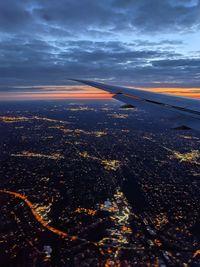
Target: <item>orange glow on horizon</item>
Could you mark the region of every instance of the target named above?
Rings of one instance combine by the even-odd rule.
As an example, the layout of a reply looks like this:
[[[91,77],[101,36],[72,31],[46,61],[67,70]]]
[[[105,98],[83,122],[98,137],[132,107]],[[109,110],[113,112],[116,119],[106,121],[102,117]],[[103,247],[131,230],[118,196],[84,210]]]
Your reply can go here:
[[[0,100],[4,101],[13,100],[11,101],[18,100],[41,100],[66,99],[99,100],[108,100],[112,98],[112,94],[106,92],[89,86],[58,86],[54,85],[50,86],[46,85],[39,85],[37,86],[22,86],[14,87],[19,91],[1,92],[0,95]],[[160,93],[167,94],[172,94],[185,97],[200,98],[200,88],[171,88],[154,87],[150,88],[139,88],[142,90]]]
[[[73,93],[63,92],[41,92],[37,93],[31,92],[23,93],[25,92],[19,92],[14,94],[12,93],[0,93],[0,100],[47,100],[58,100],[71,99],[96,100],[103,100],[112,99],[112,95],[108,93],[104,92],[100,93],[90,92]]]
[[[168,94],[173,94],[179,96],[195,98],[200,98],[200,88],[168,88],[157,87],[153,88],[141,88],[141,90],[150,91],[159,93]]]

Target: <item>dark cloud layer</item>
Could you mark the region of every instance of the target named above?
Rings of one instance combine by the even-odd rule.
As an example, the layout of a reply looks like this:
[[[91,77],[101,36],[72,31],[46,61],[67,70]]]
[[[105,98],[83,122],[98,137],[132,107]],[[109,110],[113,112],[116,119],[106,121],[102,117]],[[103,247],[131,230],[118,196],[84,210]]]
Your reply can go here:
[[[199,77],[200,58],[191,58],[183,52],[177,52],[184,43],[178,36],[197,31],[200,23],[200,4],[198,0],[133,0],[103,0],[99,1],[87,0],[76,1],[72,0],[61,0],[57,1],[41,0],[19,1],[9,0],[0,2],[0,84],[6,86],[10,85],[29,84],[66,84],[69,77],[112,80],[116,82],[131,83],[137,85],[151,85],[155,83],[184,86],[200,86]],[[177,38],[169,39],[169,34],[177,34]],[[158,39],[160,35],[167,37]]]

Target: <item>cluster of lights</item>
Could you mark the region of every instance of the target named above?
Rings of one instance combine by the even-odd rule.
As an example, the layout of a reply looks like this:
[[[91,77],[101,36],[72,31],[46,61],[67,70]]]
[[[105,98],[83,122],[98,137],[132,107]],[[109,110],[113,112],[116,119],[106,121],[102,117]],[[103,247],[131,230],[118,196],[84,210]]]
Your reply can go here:
[[[121,165],[121,162],[118,160],[102,160],[101,163],[104,167],[106,170],[110,170],[115,171],[119,169]]]
[[[0,122],[1,121],[5,123],[11,123],[22,122],[26,122],[32,120],[45,121],[49,122],[65,124],[68,123],[68,122],[60,120],[50,119],[50,118],[34,116],[32,117],[16,116],[18,117],[12,116],[1,116],[0,118]]]
[[[101,245],[109,244],[113,247],[117,247],[119,249],[124,246],[122,245],[128,244],[128,241],[129,237],[132,233],[132,231],[130,225],[130,221],[131,209],[126,198],[122,192],[118,190],[117,190],[113,197],[113,200],[108,200],[104,202],[104,204],[99,205],[99,209],[102,210],[109,212],[109,216],[113,223],[113,225],[110,229],[106,229],[109,234],[109,236],[107,237],[102,239],[99,243]]]
[[[11,156],[16,157],[24,157],[37,158],[41,158],[55,160],[60,160],[65,158],[60,154],[58,153],[53,153],[49,155],[46,154],[36,153],[28,151],[22,151],[24,152],[13,154],[11,154]]]
[[[75,111],[94,111],[95,109],[94,108],[90,108],[86,106],[82,107],[79,107],[67,108],[64,110]]]
[[[103,159],[103,160],[98,158],[94,156],[89,155],[87,151],[82,151],[84,152],[79,152],[79,156],[81,156],[81,157],[94,160],[99,161],[104,168],[109,171],[115,171],[119,169],[121,165],[121,162],[118,160],[111,160]]]
[[[193,150],[193,151],[185,153],[181,153],[176,151],[175,150],[172,156],[169,157],[172,159],[176,159],[180,161],[181,162],[189,162],[194,163],[200,165],[200,162],[198,161],[200,158],[200,152],[197,150]]]
[[[113,118],[118,119],[124,119],[128,118],[128,114],[118,114],[114,113],[114,114],[109,115]]]
[[[78,207],[75,211],[75,213],[81,213],[86,214],[92,216],[96,215],[97,211],[95,210],[84,208],[79,207],[79,209]]]

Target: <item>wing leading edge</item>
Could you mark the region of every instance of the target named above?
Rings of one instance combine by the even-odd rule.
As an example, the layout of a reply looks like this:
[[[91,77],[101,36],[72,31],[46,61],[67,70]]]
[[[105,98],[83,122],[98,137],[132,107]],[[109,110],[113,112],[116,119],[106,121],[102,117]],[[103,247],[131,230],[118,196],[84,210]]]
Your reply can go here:
[[[132,105],[138,108],[138,109],[142,109],[153,114],[155,116],[157,116],[170,119],[174,127],[179,128],[184,126],[185,127],[200,131],[200,100],[196,99],[189,98],[170,95],[161,94],[152,92],[148,92],[143,90],[110,85],[105,84],[86,80],[73,80],[108,92],[112,94],[114,98],[127,104]]]

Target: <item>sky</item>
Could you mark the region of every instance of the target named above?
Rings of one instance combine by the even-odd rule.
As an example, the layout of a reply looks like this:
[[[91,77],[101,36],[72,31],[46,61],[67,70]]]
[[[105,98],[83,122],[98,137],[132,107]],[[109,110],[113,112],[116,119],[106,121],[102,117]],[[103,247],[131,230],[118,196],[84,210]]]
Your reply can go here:
[[[43,95],[63,94],[82,93],[95,93],[99,96],[102,92],[83,87],[76,88],[76,85],[68,80],[69,78],[86,79],[141,88],[161,88],[161,92],[170,91],[165,88],[175,88],[174,92],[181,92],[176,88],[182,88],[182,94],[192,93],[195,97],[200,91],[200,0],[194,0],[73,0],[8,0],[0,2],[0,95],[3,100],[6,96],[19,97],[19,91],[29,97],[33,91],[36,97]]]

